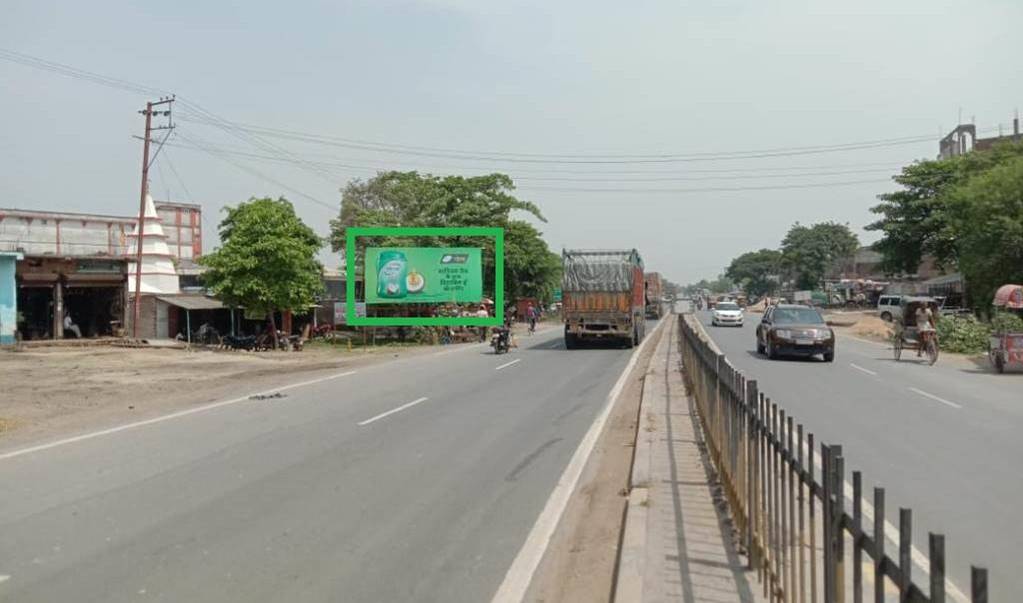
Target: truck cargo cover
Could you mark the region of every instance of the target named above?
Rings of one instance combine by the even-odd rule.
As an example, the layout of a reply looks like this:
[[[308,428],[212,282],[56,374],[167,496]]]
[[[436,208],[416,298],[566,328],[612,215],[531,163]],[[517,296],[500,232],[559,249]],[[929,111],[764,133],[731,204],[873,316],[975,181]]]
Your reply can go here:
[[[642,267],[642,262],[636,250],[580,251],[567,251],[563,251],[563,287],[564,291],[585,292],[631,291],[633,287],[633,267]]]

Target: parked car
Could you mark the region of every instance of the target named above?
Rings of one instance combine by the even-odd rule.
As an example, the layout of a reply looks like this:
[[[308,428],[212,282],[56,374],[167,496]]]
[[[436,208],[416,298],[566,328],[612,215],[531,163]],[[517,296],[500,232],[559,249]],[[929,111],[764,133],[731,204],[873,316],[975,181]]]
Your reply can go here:
[[[897,319],[901,319],[901,308],[900,304],[903,296],[899,295],[881,295],[878,299],[877,308],[879,317],[886,322],[891,322]]]
[[[810,356],[821,355],[826,362],[833,362],[835,353],[835,336],[833,331],[827,324],[817,309],[806,305],[780,304],[768,308],[756,330],[756,345],[758,353],[765,354],[772,360],[784,355]]]
[[[744,316],[742,308],[735,302],[727,301],[722,301],[717,304],[713,310],[711,320],[713,326],[732,325],[742,327]]]

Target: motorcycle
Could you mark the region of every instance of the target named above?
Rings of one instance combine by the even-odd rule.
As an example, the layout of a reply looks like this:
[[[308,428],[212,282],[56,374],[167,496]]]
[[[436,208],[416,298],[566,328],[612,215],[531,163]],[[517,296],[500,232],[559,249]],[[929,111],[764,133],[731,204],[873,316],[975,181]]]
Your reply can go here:
[[[491,337],[491,342],[490,344],[496,354],[508,353],[510,346],[510,330],[506,328],[498,328],[500,329],[495,329]]]

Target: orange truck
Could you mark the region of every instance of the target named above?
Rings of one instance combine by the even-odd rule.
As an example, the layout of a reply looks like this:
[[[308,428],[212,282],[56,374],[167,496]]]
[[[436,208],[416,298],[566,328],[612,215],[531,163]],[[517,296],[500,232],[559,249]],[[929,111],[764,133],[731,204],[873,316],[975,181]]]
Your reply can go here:
[[[645,275],[645,289],[646,293],[645,302],[645,307],[646,317],[657,319],[661,318],[663,314],[663,300],[664,294],[662,276],[657,272],[647,272]]]
[[[584,341],[616,340],[630,347],[637,345],[645,335],[645,306],[646,299],[643,261],[635,249],[623,250],[563,250],[562,312],[565,324],[565,347],[572,350]]]

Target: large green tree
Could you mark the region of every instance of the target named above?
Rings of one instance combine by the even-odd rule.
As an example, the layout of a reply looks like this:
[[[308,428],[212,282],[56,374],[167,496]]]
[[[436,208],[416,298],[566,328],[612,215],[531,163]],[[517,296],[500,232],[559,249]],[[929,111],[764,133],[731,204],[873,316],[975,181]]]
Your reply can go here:
[[[505,290],[508,297],[536,297],[549,301],[560,280],[560,257],[550,251],[540,232],[527,221],[513,217],[514,211],[527,214],[542,222],[546,221],[538,207],[513,195],[514,185],[506,174],[493,174],[477,177],[439,176],[393,171],[381,173],[366,181],[353,181],[343,189],[340,215],[331,222],[330,241],[335,252],[344,249],[347,228],[353,226],[445,227],[468,226],[502,227],[505,232]],[[480,247],[484,249],[484,289],[493,292],[493,239],[486,237],[467,237],[439,240],[429,237],[396,238],[388,237],[357,241],[358,256],[371,243],[383,246],[430,246],[453,245]]]
[[[852,256],[859,247],[858,239],[846,225],[828,221],[807,226],[795,223],[782,241],[782,264],[791,271],[797,287],[801,289],[813,289],[821,287],[828,270],[838,261]]]
[[[932,256],[940,266],[953,267],[959,258],[958,234],[949,217],[949,194],[975,176],[1023,156],[1023,144],[1000,144],[992,149],[939,160],[917,162],[905,167],[893,179],[902,189],[879,195],[880,204],[870,210],[880,217],[865,230],[879,231],[883,236],[873,247],[882,254],[884,271],[892,274],[915,273],[925,255]]]
[[[305,311],[314,303],[315,297],[322,289],[322,266],[315,258],[323,242],[295,213],[292,204],[283,198],[255,198],[226,209],[227,215],[219,225],[220,247],[200,258],[198,262],[207,268],[203,276],[204,282],[227,305],[244,307],[247,311],[268,315],[276,344],[276,325],[273,319],[273,311]]]
[[[747,252],[733,259],[725,273],[727,277],[739,284],[751,295],[761,296],[769,294],[776,290],[779,284],[778,278],[781,267],[782,253],[776,250],[768,249],[762,249],[758,251]]]
[[[978,175],[947,194],[949,231],[954,232],[959,268],[967,284],[967,292],[974,307],[987,308],[997,287],[1003,284],[1023,282],[1023,157],[1018,157]]]

